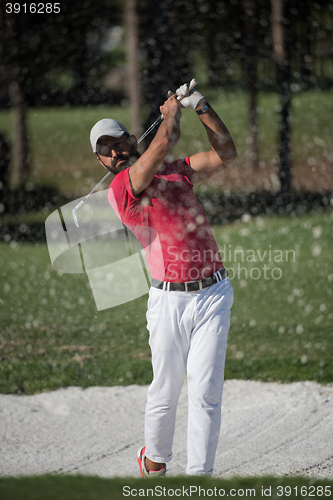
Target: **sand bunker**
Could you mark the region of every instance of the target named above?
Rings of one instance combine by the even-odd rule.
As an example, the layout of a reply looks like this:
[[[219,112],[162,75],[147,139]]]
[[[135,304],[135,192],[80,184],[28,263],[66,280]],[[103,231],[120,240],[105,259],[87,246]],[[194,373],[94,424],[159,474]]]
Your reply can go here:
[[[144,444],[143,427],[147,386],[132,386],[124,387],[93,387],[84,390],[76,387],[30,396],[0,395],[0,476],[13,476],[52,473],[88,474],[106,477],[121,476],[139,476],[136,458],[137,449]],[[323,386],[309,382],[288,384],[266,383],[236,380],[226,380],[224,389],[222,425],[215,466],[214,477],[276,475],[299,475],[333,479],[333,385]],[[168,475],[184,474],[186,461],[187,392],[185,384],[180,398],[177,417],[173,459],[168,465]]]

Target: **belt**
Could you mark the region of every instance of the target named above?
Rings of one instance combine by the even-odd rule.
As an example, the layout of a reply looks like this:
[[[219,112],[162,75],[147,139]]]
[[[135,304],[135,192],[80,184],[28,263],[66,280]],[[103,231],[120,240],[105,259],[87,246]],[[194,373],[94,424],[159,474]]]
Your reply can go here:
[[[152,282],[152,286],[158,289],[161,289],[165,291],[177,291],[194,292],[203,289],[223,280],[228,276],[228,271],[224,268],[222,268],[210,276],[201,280],[197,281],[192,281],[181,283],[174,283],[156,280],[153,277]]]

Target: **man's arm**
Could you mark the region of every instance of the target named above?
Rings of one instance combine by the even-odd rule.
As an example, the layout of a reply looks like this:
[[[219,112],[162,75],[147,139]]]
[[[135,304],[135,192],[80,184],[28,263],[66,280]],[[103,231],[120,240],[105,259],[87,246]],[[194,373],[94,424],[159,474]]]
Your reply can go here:
[[[205,128],[212,149],[210,151],[198,153],[190,157],[190,166],[193,170],[191,178],[192,183],[203,181],[209,178],[221,168],[231,163],[237,156],[237,152],[229,131],[215,111],[210,107],[204,114],[198,115]],[[200,110],[207,102],[206,98],[199,103],[196,109],[196,111]]]
[[[205,128],[211,147],[211,151],[201,152],[190,157],[191,177],[191,182],[193,183],[205,180],[214,174],[221,168],[231,163],[237,156],[237,152],[234,143],[228,130],[220,118],[210,106],[207,111],[199,116]],[[206,99],[198,91],[194,91],[190,96],[182,100],[182,107],[187,108],[192,108],[197,112],[208,103]],[[186,91],[188,85],[185,85],[176,90],[178,95],[183,95]]]
[[[133,165],[129,168],[129,172],[133,191],[135,195],[139,194],[149,186],[157,172],[178,141],[180,136],[180,129],[181,107],[175,95],[170,97],[160,108],[161,113],[163,114],[164,118],[154,138],[148,148]]]

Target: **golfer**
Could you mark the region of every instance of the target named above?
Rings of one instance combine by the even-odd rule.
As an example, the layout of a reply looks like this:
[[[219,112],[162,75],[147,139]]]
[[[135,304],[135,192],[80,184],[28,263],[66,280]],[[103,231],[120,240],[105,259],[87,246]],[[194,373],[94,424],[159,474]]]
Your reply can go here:
[[[109,190],[109,201],[123,222],[136,236],[145,249],[152,279],[148,302],[147,325],[152,356],[153,380],[148,391],[145,419],[145,444],[139,449],[137,457],[142,477],[165,475],[167,462],[171,461],[177,404],[186,374],[189,404],[188,411],[187,474],[212,476],[221,422],[221,410],[227,337],[230,324],[230,311],[233,301],[233,290],[206,216],[194,195],[193,184],[207,179],[238,156],[233,141],[226,127],[202,94],[195,90],[180,102],[177,98],[187,93],[188,85],[184,84],[159,108],[164,118],[147,150],[141,156],[136,149],[137,141],[120,122],[110,119],[100,120],[91,131],[91,144],[99,162],[115,175]],[[181,108],[193,109],[201,121],[211,146],[211,150],[173,161],[167,159],[180,137]]]

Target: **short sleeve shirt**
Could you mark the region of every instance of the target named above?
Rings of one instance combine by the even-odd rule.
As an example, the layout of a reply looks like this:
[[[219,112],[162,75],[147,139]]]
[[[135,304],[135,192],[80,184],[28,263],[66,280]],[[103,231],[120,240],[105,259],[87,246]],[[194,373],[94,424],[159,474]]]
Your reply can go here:
[[[109,201],[124,224],[130,229],[140,242],[146,253],[147,260],[152,277],[160,281],[177,282],[195,281],[209,276],[221,268],[222,264],[220,253],[207,218],[196,198],[188,175],[189,171],[189,158],[164,163],[147,189],[142,192],[139,197],[133,196],[129,175],[129,169],[124,170],[117,174],[110,185],[109,194]]]

